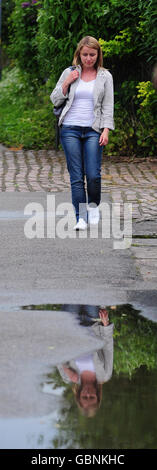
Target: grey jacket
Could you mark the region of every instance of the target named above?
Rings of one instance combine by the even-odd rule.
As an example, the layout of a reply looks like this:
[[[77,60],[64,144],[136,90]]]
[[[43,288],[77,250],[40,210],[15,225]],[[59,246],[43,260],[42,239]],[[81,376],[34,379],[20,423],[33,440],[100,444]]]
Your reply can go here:
[[[103,68],[99,68],[96,78],[94,89],[94,121],[92,127],[95,131],[101,133],[104,128],[108,128],[114,131],[113,110],[113,104],[114,100],[113,95],[113,81],[111,73],[107,70]],[[63,109],[59,119],[59,126],[63,123],[65,115],[70,108],[73,101],[76,88],[81,77],[81,67],[79,64],[76,68],[79,72],[79,78],[72,83],[68,94],[64,95],[62,91],[62,85],[65,80],[70,73],[70,69],[66,68],[61,75],[56,85],[55,89],[51,92],[50,98],[54,106],[61,106],[66,99],[66,103]]]
[[[113,367],[113,330],[114,326],[111,324],[105,328],[102,324],[95,323],[90,327],[94,335],[95,335],[104,341],[104,345],[102,349],[94,352],[94,364],[95,368],[96,376],[98,383],[104,383],[110,380],[112,375]],[[78,373],[79,379],[78,383],[80,383],[80,376],[74,359],[64,364],[57,366],[61,376],[65,383],[71,383],[71,381],[68,377],[64,370],[63,366],[65,365],[69,368],[73,369],[74,371]]]

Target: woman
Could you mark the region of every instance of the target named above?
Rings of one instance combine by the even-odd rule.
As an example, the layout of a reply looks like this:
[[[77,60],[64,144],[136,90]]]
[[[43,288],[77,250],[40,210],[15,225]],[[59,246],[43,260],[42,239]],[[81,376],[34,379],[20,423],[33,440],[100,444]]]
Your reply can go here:
[[[70,176],[72,200],[75,210],[77,223],[74,228],[76,230],[85,230],[87,226],[87,222],[94,224],[99,222],[99,207],[101,196],[101,168],[102,152],[103,146],[108,144],[109,129],[114,129],[113,116],[113,82],[111,73],[102,67],[103,63],[102,51],[98,41],[94,38],[90,36],[86,36],[79,43],[75,52],[73,61],[74,71],[69,68],[65,69],[50,97],[55,106],[60,106],[65,103],[59,119],[60,133],[61,142],[66,156],[67,166]],[[88,214],[86,208],[86,196],[85,183],[84,178],[86,174],[88,201]]]
[[[92,418],[101,405],[102,393],[102,385],[111,379],[113,367],[113,323],[109,324],[109,318],[107,310],[104,308],[100,308],[99,315],[101,322],[96,322],[92,325],[91,330],[96,337],[102,340],[104,344],[102,348],[93,352],[82,355],[78,358],[73,359],[69,362],[58,366],[58,369],[65,383],[73,383],[73,390],[77,404],[82,414]]]

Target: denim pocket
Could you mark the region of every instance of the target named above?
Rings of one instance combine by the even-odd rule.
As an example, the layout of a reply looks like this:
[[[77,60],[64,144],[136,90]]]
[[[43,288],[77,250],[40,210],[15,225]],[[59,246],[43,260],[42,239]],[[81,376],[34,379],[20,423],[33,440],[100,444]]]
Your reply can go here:
[[[68,129],[69,131],[69,126],[66,126],[62,124],[60,127],[60,135],[61,135],[67,131]]]

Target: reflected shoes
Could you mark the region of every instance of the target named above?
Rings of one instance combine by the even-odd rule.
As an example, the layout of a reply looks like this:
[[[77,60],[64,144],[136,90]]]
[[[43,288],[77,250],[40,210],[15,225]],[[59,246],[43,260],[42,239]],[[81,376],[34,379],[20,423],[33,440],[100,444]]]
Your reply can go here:
[[[98,206],[96,207],[89,207],[88,210],[88,220],[89,224],[95,225],[99,223],[100,215],[99,211],[99,207]]]
[[[86,230],[87,226],[87,225],[86,221],[82,218],[80,218],[77,223],[74,227],[73,229],[76,230]]]

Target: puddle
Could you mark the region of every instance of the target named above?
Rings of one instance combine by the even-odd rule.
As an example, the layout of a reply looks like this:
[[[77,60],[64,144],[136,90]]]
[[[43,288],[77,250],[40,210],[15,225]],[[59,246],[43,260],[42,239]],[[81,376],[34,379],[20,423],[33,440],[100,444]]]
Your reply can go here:
[[[26,305],[17,308],[24,310],[29,311],[61,311],[70,312],[76,315],[79,320],[80,324],[84,326],[89,326],[95,321],[100,321],[99,314],[99,309],[104,307],[100,305],[78,304],[52,304],[48,303],[46,304],[34,304]],[[155,304],[153,298],[154,291],[144,291],[139,299],[138,296],[135,296],[135,303],[136,307],[129,303],[125,304],[115,305],[111,305],[105,306],[112,316],[115,314],[124,316],[128,314],[133,315],[140,315],[149,319],[147,320],[157,321],[157,309],[156,305],[157,299],[155,294]],[[138,294],[141,294],[140,290]],[[17,309],[15,306],[14,309]]]
[[[143,317],[140,309],[136,309],[130,304],[103,306],[64,304],[23,305],[23,310],[41,310],[58,311],[74,313],[79,318],[79,322],[82,326],[86,326],[90,337],[100,338],[102,343],[101,348],[94,351],[89,349],[85,354],[81,353],[81,337],[80,341],[80,354],[75,358],[74,354],[65,362],[59,353],[57,362],[43,378],[40,384],[40,392],[45,400],[50,400],[51,406],[51,411],[49,415],[38,418],[0,419],[0,448],[61,449],[157,449],[157,396],[156,392],[157,382],[157,324]]]
[[[91,331],[102,339],[103,347],[91,354],[81,355],[77,358],[61,364],[47,375],[47,379],[42,385],[42,389],[45,394],[58,395],[63,399],[56,424],[55,438],[51,442],[52,448],[79,448],[83,449],[126,448],[157,448],[157,425],[156,421],[157,403],[156,389],[157,381],[157,366],[156,362],[157,352],[157,325],[141,316],[140,311],[135,309],[129,304],[108,306],[104,310],[100,310],[100,306],[80,305],[65,306],[68,310],[77,312],[81,323],[85,325],[89,324],[89,317],[92,321]],[[100,312],[104,312],[105,318],[107,310],[109,323],[105,326],[98,321]],[[94,363],[95,382],[92,378]],[[62,304],[58,308],[66,308]]]
[[[68,312],[74,314],[78,317],[80,324],[84,326],[90,326],[93,322],[98,321],[96,322],[101,322],[101,321],[99,317],[99,311],[101,307],[101,306],[92,305],[86,304],[87,305],[81,304],[33,304],[29,305],[21,306],[22,310],[39,311],[59,311]],[[115,306],[111,306],[107,308],[111,311],[116,308]]]
[[[36,304],[24,305],[20,307],[22,310],[35,311],[60,311],[69,312],[76,315],[79,319],[80,323],[84,326],[89,325],[95,321],[101,322],[99,315],[100,309],[106,309],[110,316],[110,318],[117,315],[123,317],[127,315],[135,315],[143,313],[140,309],[135,309],[131,304],[111,305],[107,306],[101,305],[79,304],[53,304],[47,303],[49,304]]]
[[[138,238],[136,239],[145,239],[143,240],[148,239],[157,239],[157,233],[153,233],[151,234],[146,235],[144,234],[132,234],[132,238],[134,239]]]
[[[44,416],[39,418],[5,419],[0,420],[1,449],[157,449],[157,425],[156,421],[157,405],[156,389],[157,381],[157,371],[149,371],[142,366],[131,379],[126,376],[121,375],[117,376],[114,372],[110,381],[102,386],[101,395],[101,404],[95,416],[88,418],[81,414],[76,402],[75,393],[70,385],[65,385],[61,387],[62,398],[56,400],[56,404],[52,413],[48,416]],[[59,388],[60,377],[56,372],[44,391],[46,400],[46,393],[53,393],[53,386]]]
[[[55,423],[55,438],[52,437],[51,444],[52,448],[108,449],[148,449],[157,448],[157,425],[156,421],[157,403],[156,391],[157,377],[157,370],[149,371],[146,367],[142,366],[136,370],[132,377],[128,377],[127,373],[117,373],[115,369],[112,376],[108,382],[99,385],[99,393],[100,399],[97,408],[87,417],[80,407],[78,396],[78,392],[75,385],[64,385],[63,403],[60,408],[58,418]],[[47,384],[47,389],[43,389],[45,393],[52,393],[54,387],[59,387],[60,377],[56,370],[52,375],[52,381]]]

